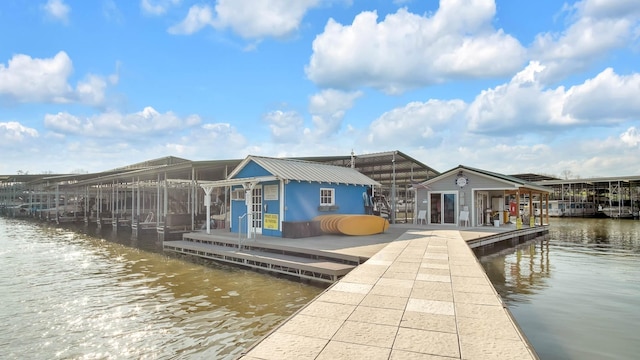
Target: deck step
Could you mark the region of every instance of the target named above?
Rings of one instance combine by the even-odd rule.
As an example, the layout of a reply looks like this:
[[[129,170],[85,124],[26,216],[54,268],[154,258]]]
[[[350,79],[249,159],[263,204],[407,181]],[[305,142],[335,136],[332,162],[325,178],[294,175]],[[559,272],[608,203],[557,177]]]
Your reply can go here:
[[[346,264],[339,256],[333,261],[327,258],[320,258],[317,254],[310,256],[299,256],[269,251],[275,249],[255,249],[255,244],[240,247],[236,244],[209,238],[205,240],[196,240],[192,238],[178,241],[164,241],[163,246],[165,251],[195,256],[202,258],[218,261],[295,276],[306,279],[315,280],[323,282],[332,283],[338,280],[355,268],[358,264]],[[296,252],[300,253],[304,249],[297,249]]]

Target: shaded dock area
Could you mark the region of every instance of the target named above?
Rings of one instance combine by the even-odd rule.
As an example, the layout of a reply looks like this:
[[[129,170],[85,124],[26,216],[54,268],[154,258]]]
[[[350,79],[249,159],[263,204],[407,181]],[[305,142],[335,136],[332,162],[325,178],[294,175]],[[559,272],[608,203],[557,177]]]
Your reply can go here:
[[[370,248],[344,246],[341,251],[351,252],[355,249],[374,251],[370,258],[343,277],[241,356],[242,360],[302,359],[538,359],[535,351],[529,344],[492,285],[469,244],[485,239],[509,234],[510,238],[527,237],[546,232],[546,227],[518,230],[507,228],[451,228],[447,229],[395,227],[391,234],[399,236],[388,243],[381,242]]]

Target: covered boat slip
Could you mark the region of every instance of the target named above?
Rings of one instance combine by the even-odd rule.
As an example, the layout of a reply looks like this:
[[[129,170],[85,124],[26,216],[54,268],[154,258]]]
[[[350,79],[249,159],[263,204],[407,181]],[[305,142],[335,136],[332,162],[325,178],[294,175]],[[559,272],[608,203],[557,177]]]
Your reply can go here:
[[[164,157],[98,173],[78,174],[0,175],[0,211],[7,214],[12,213],[9,208],[16,206],[27,206],[28,210],[17,212],[15,216],[27,216],[55,222],[82,222],[119,228],[130,228],[134,231],[159,231],[160,235],[178,236],[181,232],[200,228],[207,217],[204,204],[205,194],[199,182],[223,180],[243,159],[192,161],[175,157]],[[401,211],[397,203],[409,204],[413,196],[412,183],[426,180],[438,174],[435,170],[399,151],[372,154],[300,158],[309,161],[353,168],[381,184],[377,194],[385,198],[389,222],[412,222],[414,215],[413,208],[405,205]],[[226,217],[231,202],[228,188],[215,189],[211,217],[216,218],[214,226],[226,226],[230,220]],[[169,229],[164,228],[167,217]]]
[[[197,183],[202,180],[223,179],[241,160],[202,161],[198,162],[172,157],[168,157],[136,164],[100,173],[49,176],[41,175],[28,182],[18,182],[4,185],[2,195],[5,201],[17,201],[27,203],[46,203],[40,211],[30,213],[29,216],[57,222],[73,221],[91,223],[101,226],[109,226],[130,228],[134,231],[157,231],[160,236],[178,236],[187,231],[192,231],[204,221],[203,206],[204,193]],[[223,203],[218,211],[224,211]]]
[[[573,179],[560,180],[556,179],[549,179],[534,181],[538,185],[543,186],[552,190],[551,199],[556,200],[564,204],[565,211],[558,216],[591,216],[607,216],[613,218],[628,218],[637,217],[640,209],[640,175],[636,176],[605,177],[595,178]],[[548,210],[552,215],[559,212],[552,207]],[[592,208],[596,211],[587,211]]]

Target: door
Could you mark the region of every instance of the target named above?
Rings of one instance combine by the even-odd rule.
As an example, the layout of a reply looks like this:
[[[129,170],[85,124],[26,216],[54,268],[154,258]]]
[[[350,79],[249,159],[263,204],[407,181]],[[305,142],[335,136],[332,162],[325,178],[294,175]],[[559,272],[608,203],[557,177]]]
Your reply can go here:
[[[476,224],[483,225],[487,223],[485,214],[487,209],[489,208],[488,197],[488,192],[477,192],[476,205]]]
[[[262,232],[262,186],[258,186],[253,189],[252,196],[252,210],[251,208],[252,216],[252,228],[256,233],[261,234]]]
[[[430,223],[435,224],[457,224],[456,211],[456,193],[430,193]]]
[[[456,213],[455,208],[456,200],[456,195],[452,193],[443,194],[443,201],[444,205],[443,214],[443,224],[456,224]]]

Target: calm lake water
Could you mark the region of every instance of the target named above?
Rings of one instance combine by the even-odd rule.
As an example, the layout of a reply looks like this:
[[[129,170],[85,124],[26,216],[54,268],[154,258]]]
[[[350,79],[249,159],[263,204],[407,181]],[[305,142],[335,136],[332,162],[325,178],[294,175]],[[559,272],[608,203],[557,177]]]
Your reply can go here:
[[[71,229],[0,217],[0,359],[232,359],[298,309],[322,292],[322,288],[237,268],[211,264],[201,265],[160,254],[154,238],[133,240],[129,236],[112,236],[110,229],[83,234],[83,227]]]
[[[520,326],[542,359],[640,359],[640,220],[586,219],[551,219],[549,236],[545,239],[533,241],[490,255],[484,255],[480,259],[496,289],[501,295]]]
[[[110,229],[57,227],[28,221],[0,218],[0,358],[8,359],[232,359],[290,315],[322,292],[322,288],[237,268],[210,263],[202,265],[163,255],[155,239],[133,239],[129,236],[113,236]],[[542,359],[638,359],[640,351],[640,221],[599,219],[552,219],[549,237],[490,254],[486,250],[481,257],[482,264],[528,338]]]

